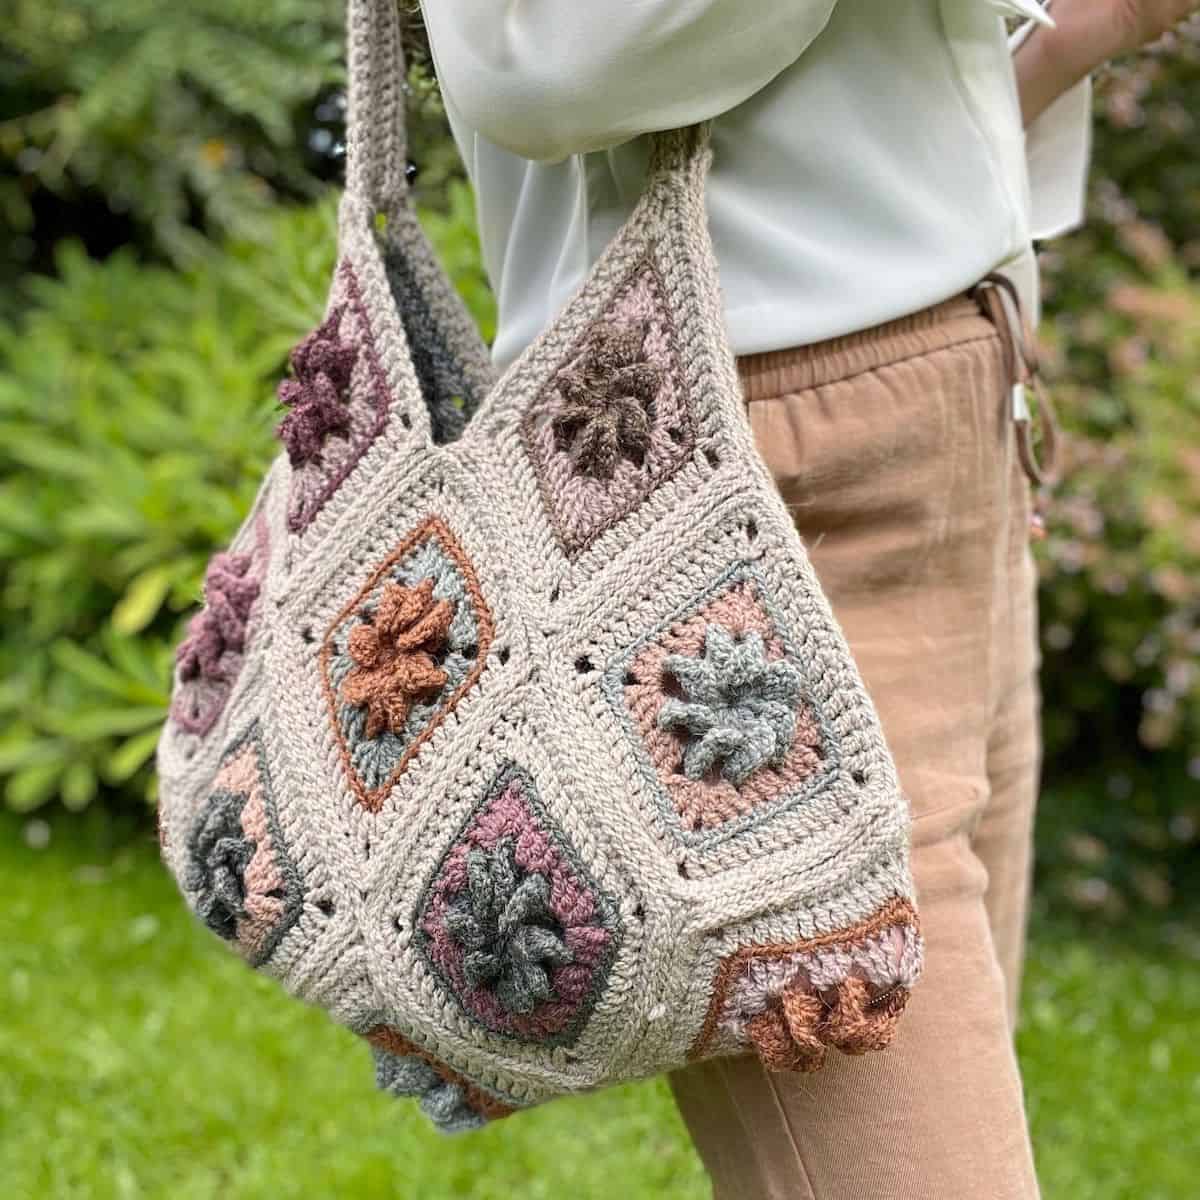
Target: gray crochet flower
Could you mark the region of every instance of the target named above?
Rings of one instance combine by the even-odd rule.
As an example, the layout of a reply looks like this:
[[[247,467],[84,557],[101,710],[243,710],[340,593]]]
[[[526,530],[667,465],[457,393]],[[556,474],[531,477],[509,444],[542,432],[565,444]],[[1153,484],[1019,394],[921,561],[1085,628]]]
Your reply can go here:
[[[762,635],[753,631],[736,639],[726,628],[715,624],[707,626],[703,656],[671,655],[665,660],[664,669],[679,683],[685,698],[669,698],[658,714],[658,726],[690,735],[683,756],[683,774],[698,781],[719,762],[723,777],[738,787],[756,770],[767,763],[777,764],[784,758],[794,738],[803,682],[799,670],[786,660],[768,661]]]
[[[445,925],[454,940],[465,949],[463,971],[471,986],[491,988],[502,1006],[510,1013],[527,1013],[554,995],[548,970],[570,963],[574,957],[562,938],[562,927],[549,906],[550,882],[542,873],[523,871],[516,862],[513,838],[501,838],[492,849],[472,848],[467,857],[468,889],[446,914]]]
[[[415,1056],[398,1056],[376,1049],[374,1053],[376,1068],[376,1086],[396,1097],[419,1097],[421,1110],[444,1132],[452,1133],[476,1129],[483,1125],[485,1120],[471,1109],[461,1085],[443,1080],[432,1066]]]
[[[238,921],[245,917],[245,872],[256,850],[256,843],[245,836],[240,819],[247,797],[233,793],[222,793],[215,798],[193,832],[191,839],[191,856],[185,884],[196,896],[195,905],[197,914],[206,926],[223,939],[236,939]]]

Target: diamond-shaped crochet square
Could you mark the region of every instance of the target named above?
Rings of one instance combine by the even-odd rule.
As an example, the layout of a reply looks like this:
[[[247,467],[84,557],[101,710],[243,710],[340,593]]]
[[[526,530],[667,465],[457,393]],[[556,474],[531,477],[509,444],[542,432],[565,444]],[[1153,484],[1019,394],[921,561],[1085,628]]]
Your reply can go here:
[[[205,805],[190,834],[184,883],[199,918],[216,934],[234,945],[253,966],[263,965],[299,916],[302,898],[301,879],[285,848],[257,722],[226,750]]]
[[[415,529],[380,564],[331,625],[322,648],[321,665],[327,704],[348,778],[361,804],[375,812],[418,750],[477,680],[486,661],[495,626],[470,561],[444,522],[432,516]]]
[[[644,774],[658,800],[667,830],[689,846],[711,843],[755,827],[825,786],[837,764],[835,733],[824,720],[805,679],[803,662],[759,574],[744,563],[727,571],[691,603],[671,615],[608,665],[604,686],[615,711],[630,734]]]
[[[511,763],[500,771],[438,864],[417,907],[415,941],[426,962],[465,1014],[488,1031],[530,1042],[564,1046],[576,1041],[605,985],[621,933],[615,904],[603,893],[564,834],[543,807],[531,776]]]
[[[522,419],[522,437],[537,476],[542,499],[563,551],[575,558],[600,535],[628,515],[690,458],[696,436],[678,352],[677,335],[657,269],[648,257],[637,264],[605,310],[574,345],[561,367],[551,376]]]

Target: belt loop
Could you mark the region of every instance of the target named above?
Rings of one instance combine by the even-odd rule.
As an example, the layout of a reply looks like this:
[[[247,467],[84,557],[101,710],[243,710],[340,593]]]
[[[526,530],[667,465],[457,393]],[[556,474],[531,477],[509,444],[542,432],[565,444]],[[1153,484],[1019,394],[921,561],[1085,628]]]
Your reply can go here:
[[[999,273],[990,273],[973,289],[973,293],[995,326],[1006,335],[1002,339],[1012,393],[1012,412],[1018,456],[1024,471],[1035,489],[1034,510],[1031,519],[1031,535],[1038,540],[1045,536],[1045,514],[1049,488],[1057,481],[1056,464],[1059,440],[1057,419],[1050,399],[1041,382],[1034,335],[1025,317],[1016,287],[1009,278]],[[1037,400],[1037,416],[1041,434],[1042,456],[1040,462],[1033,444],[1033,418],[1028,406],[1026,388],[1032,388]]]

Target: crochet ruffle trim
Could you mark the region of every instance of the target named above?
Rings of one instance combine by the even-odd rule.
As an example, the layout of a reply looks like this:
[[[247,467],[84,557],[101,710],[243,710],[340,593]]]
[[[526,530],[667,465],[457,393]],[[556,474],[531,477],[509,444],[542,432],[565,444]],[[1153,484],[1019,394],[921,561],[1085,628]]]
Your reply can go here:
[[[813,1072],[821,1068],[831,1047],[853,1056],[888,1047],[921,969],[922,945],[916,911],[906,899],[895,898],[869,918],[844,931],[792,943],[756,944],[741,948],[723,961],[718,971],[708,1015],[690,1054],[693,1059],[704,1057],[719,1035],[755,1051],[769,1071]]]

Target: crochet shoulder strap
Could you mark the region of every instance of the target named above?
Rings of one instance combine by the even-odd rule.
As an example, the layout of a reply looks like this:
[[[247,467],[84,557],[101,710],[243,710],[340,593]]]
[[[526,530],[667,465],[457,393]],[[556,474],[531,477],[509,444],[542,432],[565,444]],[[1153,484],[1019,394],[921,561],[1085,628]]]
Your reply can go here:
[[[348,0],[347,16],[348,106],[346,191],[372,211],[387,213],[404,204],[407,198],[405,109],[406,95],[406,76],[397,0]]]
[[[410,358],[425,402],[425,413],[413,414],[418,434],[426,433],[435,444],[455,440],[494,382],[490,357],[474,323],[442,269],[412,207],[408,190],[405,120],[407,85],[397,0],[347,0],[348,115],[346,185],[340,213],[341,244],[345,252],[363,239],[377,239],[391,296],[406,342],[400,357]]]
[[[347,0],[348,118],[345,206],[358,222],[372,222],[381,215],[390,231],[387,241],[389,274],[416,275],[428,290],[442,277],[441,269],[412,212],[408,187],[405,118],[407,87],[398,0]],[[689,218],[703,220],[703,189],[709,161],[708,124],[653,134],[645,189],[669,192]],[[423,341],[428,329],[412,326],[398,296],[409,333],[409,350],[418,364],[429,349]],[[459,351],[475,359],[483,349],[477,335],[472,336],[456,322],[454,332]],[[452,436],[460,433],[477,405],[476,397],[453,423]]]

